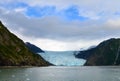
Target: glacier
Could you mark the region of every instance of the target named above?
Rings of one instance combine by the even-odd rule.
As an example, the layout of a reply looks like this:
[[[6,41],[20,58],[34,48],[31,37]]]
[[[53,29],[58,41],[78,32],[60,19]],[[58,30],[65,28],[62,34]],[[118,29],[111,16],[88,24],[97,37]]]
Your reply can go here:
[[[58,66],[80,66],[84,65],[84,64],[86,61],[87,60],[75,58],[74,53],[74,51],[45,51],[45,53],[37,53],[39,54],[46,60],[51,63]]]

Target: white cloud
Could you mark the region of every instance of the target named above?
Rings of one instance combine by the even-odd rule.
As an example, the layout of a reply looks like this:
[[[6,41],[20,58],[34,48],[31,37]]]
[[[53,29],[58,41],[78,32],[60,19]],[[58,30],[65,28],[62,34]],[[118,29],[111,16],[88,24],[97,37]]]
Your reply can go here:
[[[25,8],[17,8],[13,10],[16,12],[23,13],[24,12],[28,9]]]
[[[119,12],[120,7],[119,2],[120,4],[120,0],[68,0],[70,1],[66,0],[16,0],[18,1],[14,0],[6,0],[2,1],[0,3],[4,4],[5,1],[6,3],[6,4],[10,4],[12,5],[14,3],[19,4],[19,2],[25,3],[26,4],[30,6],[41,6],[39,7],[46,6],[55,6],[58,11],[62,10],[60,9],[65,9],[69,7],[74,5],[78,7],[79,13],[80,16],[87,17],[94,20],[103,19],[110,19],[114,17],[116,17],[115,13],[119,13],[120,11]],[[16,11],[21,11],[25,9],[23,9],[16,9]]]
[[[27,3],[28,4],[32,6],[37,6],[35,5],[40,6],[56,6],[56,9],[63,9],[68,7],[72,5],[74,5],[78,6],[80,13],[80,15],[87,17],[93,17],[91,18],[95,19],[97,18],[98,20],[98,16],[102,15],[103,16],[106,18],[111,17],[114,13],[119,12],[120,6],[119,4],[120,2],[119,0],[114,1],[116,0],[68,0],[70,1],[66,0],[27,0],[23,1],[23,0],[22,1]]]
[[[120,29],[120,19],[111,19],[107,21],[106,24],[107,24],[109,28],[114,29]]]
[[[63,20],[55,16],[47,16],[40,18],[31,18],[23,13],[24,12],[26,11],[26,8],[15,8],[12,10],[2,7],[0,9],[0,18],[6,25],[9,29],[25,41],[29,41],[34,44],[37,45],[43,49],[50,50],[72,50],[76,49],[77,50],[81,48],[86,48],[91,45],[95,45],[99,43],[101,40],[113,37],[119,37],[120,35],[119,31],[120,29],[120,23],[119,14],[117,15],[114,13],[119,12],[120,7],[119,2],[120,4],[120,1],[106,0],[107,1],[99,0],[71,0],[67,1],[59,0],[25,0],[21,0],[22,1],[27,3],[32,6],[36,6],[36,5],[40,6],[44,6],[49,5],[56,6],[57,9],[63,9],[72,5],[77,5],[77,6],[79,10],[79,15],[85,17],[89,18],[89,20],[85,21],[76,21],[78,20],[72,21],[65,21],[63,18]],[[14,2],[14,0],[6,0],[6,2],[10,3]],[[17,1],[18,3],[20,0]],[[1,4],[2,2],[2,1],[0,2]]]
[[[97,20],[101,18],[101,15],[97,15],[99,14],[93,11],[89,11],[85,10],[87,11],[81,11],[80,9],[79,14],[79,16],[82,16],[88,18],[92,20]]]
[[[91,46],[95,46],[99,44],[99,42],[103,41],[101,40],[103,39],[99,40],[90,40],[89,42],[84,40],[77,40],[76,42],[76,40],[72,42],[68,41],[70,42],[66,41],[61,41],[52,39],[48,39],[42,38],[44,39],[41,38],[27,37],[20,35],[22,34],[17,34],[20,38],[24,39],[24,41],[28,42],[28,41],[37,46],[44,50],[51,51],[51,50],[54,51],[64,51],[69,50],[73,51],[77,50],[81,50],[89,48]]]

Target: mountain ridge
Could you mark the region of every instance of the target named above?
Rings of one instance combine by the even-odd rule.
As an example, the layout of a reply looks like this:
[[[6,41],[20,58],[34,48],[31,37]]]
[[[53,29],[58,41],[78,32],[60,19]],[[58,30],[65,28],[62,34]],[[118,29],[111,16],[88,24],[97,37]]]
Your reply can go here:
[[[74,56],[77,58],[82,58],[87,60],[85,64],[87,66],[97,66],[95,65],[100,66],[108,65],[106,66],[113,65],[120,65],[120,38],[115,38],[117,39],[114,38],[110,38],[112,39],[106,40],[104,41],[99,44],[99,45],[94,48],[88,50],[82,51],[81,51],[76,55]]]
[[[31,42],[26,42],[25,44],[28,48],[30,50],[34,53],[44,53],[44,51],[40,48],[35,45],[30,43]]]
[[[32,53],[26,46],[24,42],[15,35],[8,30],[7,27],[4,26],[0,20],[0,66],[46,66],[51,65],[51,64],[44,60],[40,55]]]

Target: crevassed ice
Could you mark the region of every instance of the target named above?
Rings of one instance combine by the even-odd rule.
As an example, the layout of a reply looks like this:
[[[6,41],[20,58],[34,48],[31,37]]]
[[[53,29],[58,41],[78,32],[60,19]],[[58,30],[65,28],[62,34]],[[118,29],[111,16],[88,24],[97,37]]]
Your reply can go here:
[[[43,58],[53,64],[57,65],[70,66],[75,66],[84,65],[84,64],[86,61],[87,60],[81,59],[74,58],[76,57],[73,55],[73,51],[57,52],[53,51],[45,51],[45,53],[39,53]]]

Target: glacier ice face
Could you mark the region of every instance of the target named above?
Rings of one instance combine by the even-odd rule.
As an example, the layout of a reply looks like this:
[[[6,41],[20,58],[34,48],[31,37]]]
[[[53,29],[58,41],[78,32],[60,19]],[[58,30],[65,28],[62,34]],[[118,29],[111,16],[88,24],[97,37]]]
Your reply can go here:
[[[62,52],[54,51],[45,51],[45,53],[39,53],[44,59],[55,65],[62,66],[76,66],[85,65],[83,64],[87,61],[83,59],[79,59],[75,58],[76,57],[72,54],[74,54],[73,51],[66,51]]]

